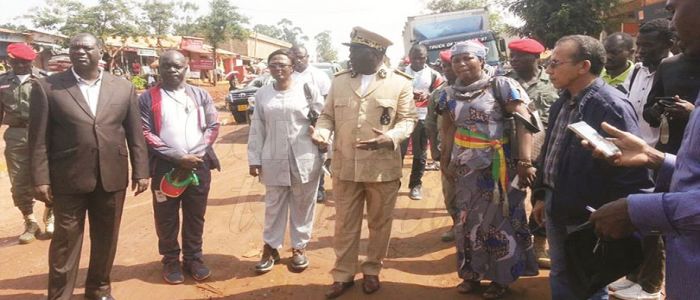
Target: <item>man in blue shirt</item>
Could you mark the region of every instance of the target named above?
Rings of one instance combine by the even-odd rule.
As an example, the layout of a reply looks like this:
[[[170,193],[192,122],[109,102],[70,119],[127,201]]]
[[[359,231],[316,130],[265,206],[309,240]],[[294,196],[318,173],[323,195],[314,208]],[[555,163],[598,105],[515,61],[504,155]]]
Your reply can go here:
[[[558,41],[548,62],[546,70],[554,87],[563,90],[559,98],[550,108],[549,125],[539,160],[540,168],[533,195],[536,200],[533,215],[539,224],[545,223],[551,263],[550,282],[553,299],[580,299],[583,291],[569,280],[570,268],[567,264],[564,246],[568,233],[588,219],[589,213],[584,207],[589,206],[596,208],[615,200],[653,187],[649,172],[642,167],[626,168],[611,166],[602,161],[593,159],[591,152],[583,148],[573,132],[566,129],[569,124],[584,121],[600,132],[600,123],[607,122],[638,134],[637,118],[632,105],[626,100],[625,95],[599,78],[605,62],[605,51],[601,42],[589,36],[574,35],[563,37]],[[593,299],[604,299],[608,294],[601,290]],[[546,223],[543,219],[544,211],[546,216]]]
[[[664,235],[666,243],[667,265],[666,291],[668,299],[695,299],[700,293],[700,289],[695,274],[700,267],[700,183],[700,111],[695,108],[687,125],[681,146],[677,156],[663,153],[649,146],[634,134],[621,131],[607,124],[603,124],[603,129],[613,137],[613,141],[622,151],[608,159],[613,165],[630,167],[643,166],[658,171],[656,190],[669,192],[663,193],[632,195],[605,205],[591,215],[590,222],[594,224],[598,235],[604,238],[619,238],[627,236],[636,230],[643,234],[660,233]],[[700,33],[697,29],[700,24],[700,2],[693,0],[668,0],[667,9],[675,14],[672,21],[680,39],[686,47],[685,52],[700,53]],[[599,150],[594,150],[594,156],[603,157]],[[700,103],[700,94],[694,103],[697,108]]]

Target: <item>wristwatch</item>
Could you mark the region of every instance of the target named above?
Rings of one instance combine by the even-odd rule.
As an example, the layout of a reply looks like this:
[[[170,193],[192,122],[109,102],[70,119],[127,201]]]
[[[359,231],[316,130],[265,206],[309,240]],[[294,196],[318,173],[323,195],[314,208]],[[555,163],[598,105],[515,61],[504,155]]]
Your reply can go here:
[[[529,168],[533,167],[532,161],[528,159],[517,160],[517,166],[521,166],[524,167]]]

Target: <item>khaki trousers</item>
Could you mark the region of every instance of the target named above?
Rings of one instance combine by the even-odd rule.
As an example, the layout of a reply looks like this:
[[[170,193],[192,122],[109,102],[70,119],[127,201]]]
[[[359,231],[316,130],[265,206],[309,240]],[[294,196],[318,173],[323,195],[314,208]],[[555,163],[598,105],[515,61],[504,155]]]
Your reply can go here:
[[[367,217],[369,232],[369,240],[367,250],[367,259],[360,265],[362,273],[369,275],[378,275],[382,266],[382,262],[386,255],[388,249],[393,219],[393,211],[396,201],[399,188],[401,184],[399,180],[384,182],[356,182],[333,179],[333,195],[336,207],[336,220],[335,227],[334,248],[336,255],[335,268],[331,272],[335,282],[348,282],[353,281],[358,269],[358,256],[364,208],[366,202],[367,210]]]

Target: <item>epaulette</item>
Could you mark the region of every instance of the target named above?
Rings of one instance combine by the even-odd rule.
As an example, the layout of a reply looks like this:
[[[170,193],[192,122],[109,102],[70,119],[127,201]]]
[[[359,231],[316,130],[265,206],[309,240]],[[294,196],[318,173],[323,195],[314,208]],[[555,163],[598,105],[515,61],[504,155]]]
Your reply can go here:
[[[341,71],[340,71],[334,74],[334,77],[337,77],[344,74],[352,72],[352,70],[350,69],[346,69]]]
[[[413,80],[413,77],[410,75],[400,70],[396,69],[394,69],[394,73],[395,73],[404,77],[408,79],[409,80]]]

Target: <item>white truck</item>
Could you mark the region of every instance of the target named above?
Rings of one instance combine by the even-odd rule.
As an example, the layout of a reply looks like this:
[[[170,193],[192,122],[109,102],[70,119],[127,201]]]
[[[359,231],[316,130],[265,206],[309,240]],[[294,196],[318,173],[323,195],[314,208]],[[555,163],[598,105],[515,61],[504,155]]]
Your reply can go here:
[[[405,53],[408,53],[410,49],[414,44],[419,43],[425,45],[428,49],[428,61],[433,62],[437,60],[440,51],[448,49],[458,42],[474,39],[480,40],[489,50],[485,61],[490,65],[496,67],[500,65],[505,49],[505,44],[504,40],[499,38],[489,27],[489,13],[486,8],[431,14],[408,17],[403,33]]]

